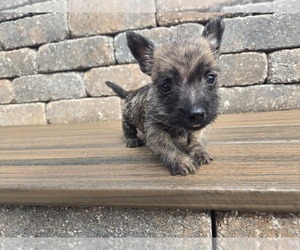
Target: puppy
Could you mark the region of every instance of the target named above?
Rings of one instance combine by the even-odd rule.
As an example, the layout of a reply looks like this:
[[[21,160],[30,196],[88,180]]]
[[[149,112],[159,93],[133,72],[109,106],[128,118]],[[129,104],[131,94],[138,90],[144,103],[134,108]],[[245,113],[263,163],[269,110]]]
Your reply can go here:
[[[127,142],[127,147],[139,147],[145,144],[137,135],[139,129],[145,134],[147,146],[155,152],[169,169],[172,175],[186,175],[195,173],[201,164],[208,164],[212,159],[207,151],[203,134],[204,128],[209,124],[214,121],[218,113],[219,99],[217,77],[219,70],[217,63],[223,32],[225,27],[223,19],[219,17],[208,22],[204,28],[202,35],[187,38],[181,41],[171,42],[157,48],[154,43],[146,38],[134,32],[126,32],[128,46],[143,72],[151,77],[152,83],[133,91],[126,91],[116,84],[111,82],[106,83],[122,100],[122,106],[123,132]]]

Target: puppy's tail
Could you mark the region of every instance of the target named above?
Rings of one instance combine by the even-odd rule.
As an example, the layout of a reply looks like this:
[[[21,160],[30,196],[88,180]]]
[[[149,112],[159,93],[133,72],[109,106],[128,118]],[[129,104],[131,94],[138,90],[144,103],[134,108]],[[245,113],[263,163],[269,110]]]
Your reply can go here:
[[[114,91],[121,99],[125,99],[129,93],[129,92],[125,90],[118,85],[112,82],[108,81],[107,80],[106,85]]]

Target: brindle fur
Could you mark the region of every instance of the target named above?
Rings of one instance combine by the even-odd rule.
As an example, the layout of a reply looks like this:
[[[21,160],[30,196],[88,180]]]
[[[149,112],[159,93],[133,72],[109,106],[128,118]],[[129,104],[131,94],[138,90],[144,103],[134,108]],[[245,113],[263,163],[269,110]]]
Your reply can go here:
[[[127,147],[138,147],[145,144],[137,135],[139,129],[146,134],[146,143],[155,153],[159,155],[162,161],[170,170],[173,175],[186,175],[195,173],[201,164],[208,164],[212,159],[207,151],[203,136],[206,126],[215,120],[218,112],[219,101],[218,90],[218,85],[216,81],[211,82],[211,77],[215,78],[218,72],[217,60],[225,23],[220,17],[211,21],[205,26],[202,36],[187,38],[181,41],[171,42],[160,47],[156,48],[153,42],[134,32],[127,32],[127,39],[128,45],[133,55],[139,64],[142,71],[152,77],[152,83],[133,91],[126,91],[114,83],[107,82],[108,86],[114,90],[122,99],[123,130],[127,143]],[[185,140],[185,146],[179,143]]]

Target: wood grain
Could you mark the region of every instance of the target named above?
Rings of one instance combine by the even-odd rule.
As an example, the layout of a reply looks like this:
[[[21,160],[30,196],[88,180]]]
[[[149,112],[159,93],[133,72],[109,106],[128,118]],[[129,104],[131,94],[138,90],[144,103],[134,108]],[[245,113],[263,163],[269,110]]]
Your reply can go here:
[[[220,116],[215,124],[210,127],[209,149],[215,160],[212,164],[203,166],[195,175],[185,177],[177,176],[173,178],[147,147],[131,149],[125,147],[120,121],[82,124],[57,125],[26,127],[0,127],[0,204],[75,205],[91,205],[137,207],[191,208],[224,210],[235,209],[278,211],[300,211],[300,110],[278,112],[224,115]]]

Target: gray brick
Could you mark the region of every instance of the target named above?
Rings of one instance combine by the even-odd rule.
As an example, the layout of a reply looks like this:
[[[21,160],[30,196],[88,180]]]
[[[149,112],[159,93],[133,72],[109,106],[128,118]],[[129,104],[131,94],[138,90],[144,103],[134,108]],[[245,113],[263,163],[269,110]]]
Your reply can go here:
[[[219,81],[222,86],[233,86],[250,85],[264,83],[267,77],[267,73],[268,67],[267,58],[266,54],[260,53],[250,52],[248,53],[234,54],[222,55],[219,60],[219,64],[221,71]]]
[[[42,125],[48,123],[46,122],[45,109],[45,104],[41,103],[35,103],[33,104],[22,104],[4,105],[0,105],[0,126],[11,126],[32,125]]]
[[[203,26],[199,24],[184,24],[168,28],[162,27],[138,31],[136,32],[140,34],[155,42],[158,46],[162,44],[166,43],[170,41],[174,41],[190,36],[194,36],[198,34],[201,35],[203,30]],[[130,52],[127,46],[126,37],[125,33],[121,33],[115,37],[116,59],[119,63],[126,63],[135,62],[135,61]]]
[[[283,50],[271,53],[268,58],[269,60],[269,71],[268,82],[273,83],[281,83],[300,82],[300,60],[299,62],[300,54],[300,49],[294,49],[290,50]]]
[[[111,1],[101,0],[89,0],[88,2],[85,0],[73,0],[69,2],[69,12],[82,13],[90,13],[94,12],[109,13],[155,13],[156,11],[155,4],[155,0],[149,0],[145,1],[137,0],[115,0]]]
[[[227,53],[231,52],[271,50],[285,48],[296,47],[300,46],[300,26],[298,25],[300,22],[300,13],[278,13],[278,14],[262,16],[253,16],[242,18],[225,19],[225,23],[226,27],[221,48],[223,52]]]
[[[209,9],[216,5],[224,3],[229,2],[229,0],[214,0],[206,1],[200,0],[202,1],[188,0],[157,0],[157,4],[158,12],[169,12],[184,11],[188,11],[192,10],[197,11],[204,11]]]
[[[32,0],[33,4],[20,7],[14,9],[13,11],[15,12],[26,13],[30,12],[31,13],[51,13],[49,12],[56,13],[67,13],[68,11],[68,0],[50,0],[42,1],[38,0],[40,1],[33,1]]]
[[[224,88],[220,88],[221,102],[221,112],[224,113],[256,112],[267,111],[283,110],[296,109],[300,109],[300,84],[293,85],[261,85],[246,87]]]
[[[113,66],[102,68],[96,68],[89,71],[85,74],[84,79],[87,91],[91,96],[99,96],[116,95],[105,83],[106,81],[110,81],[114,82],[118,84],[127,90],[133,90],[141,87],[146,84],[151,82],[151,78],[142,72],[137,64],[131,64],[127,65],[121,65]]]
[[[51,1],[51,0],[31,0],[31,2],[32,4],[39,3],[39,2],[47,2],[47,1]],[[53,0],[52,0],[53,1]],[[54,0],[55,1],[55,0]]]
[[[92,98],[76,100],[69,100],[57,101],[48,103],[46,109],[46,113],[48,122],[55,124],[64,124],[80,122],[88,122],[104,120],[110,120],[121,119],[121,115],[120,98],[116,97],[108,97],[106,98]]]
[[[40,15],[26,18],[10,22],[5,22],[0,24],[0,35],[3,46],[5,50],[29,46],[33,46],[55,41],[62,40],[67,36],[68,29],[66,15],[60,14],[47,14],[45,15]]]
[[[13,81],[13,84],[15,92],[15,98],[18,103],[33,102],[46,102],[54,100],[65,99],[81,98],[86,96],[86,93],[83,80],[79,73],[61,73],[60,74],[46,75],[42,75],[26,76],[18,78]]]
[[[169,210],[165,209],[117,208],[89,206],[91,207],[61,207],[55,206],[51,207],[35,206],[10,206],[0,205],[0,225],[1,237],[6,238],[1,240],[1,247],[4,249],[17,249],[20,245],[20,249],[24,249],[24,244],[31,247],[36,246],[46,249],[70,249],[69,246],[75,243],[84,246],[89,246],[88,249],[93,250],[99,249],[99,244],[101,249],[195,249],[199,249],[199,245],[209,246],[211,242],[211,223],[209,214],[203,211],[186,209]],[[34,237],[32,241],[28,241],[28,237]],[[210,249],[208,246],[200,249]],[[45,237],[52,238],[45,241]],[[20,237],[19,241],[15,237]],[[40,238],[40,242],[36,237]]]
[[[19,6],[26,5],[24,4],[29,4],[30,2],[30,0],[13,0],[15,1],[7,0],[1,0],[0,3],[0,10],[11,9],[11,8],[15,8]]]
[[[35,50],[24,48],[26,49],[22,49],[5,52],[4,51],[0,52],[0,78],[9,78],[26,75],[34,74],[36,71],[36,61],[37,53]]]
[[[116,12],[108,13],[97,13],[94,12],[90,13],[70,13],[69,18],[69,22],[70,28],[72,35],[78,37],[82,36],[86,36],[98,34],[109,34],[123,31],[131,29],[136,29],[140,28],[153,27],[156,25],[155,15],[153,11],[153,13],[114,13]]]
[[[218,223],[218,233],[220,237],[231,238],[239,238],[252,237],[257,239],[260,238],[273,238],[278,240],[278,238],[296,238],[300,237],[300,226],[299,213],[276,213],[248,212],[233,211],[229,212],[218,212],[217,216],[218,218],[217,225]],[[268,241],[268,246],[271,246],[270,250],[276,248],[275,245],[279,246],[278,242],[273,245],[273,248]],[[282,248],[279,247],[278,249],[294,249],[289,247],[286,245],[282,245]],[[293,246],[297,248],[297,243]],[[257,242],[255,246],[258,246]]]
[[[4,104],[11,103],[15,98],[14,90],[12,84],[12,82],[8,80],[0,80],[0,104]]]
[[[178,25],[178,24],[190,22],[205,23],[209,20],[218,16],[222,15],[222,13],[210,13],[204,12],[189,11],[187,12],[158,12],[157,15],[157,19],[159,26],[165,26]]]
[[[258,3],[253,3],[244,5],[230,6],[222,8],[222,12],[229,13],[250,13],[267,13],[284,12],[288,13],[289,12],[296,13],[300,11],[300,7],[299,2],[298,0],[277,0],[279,1],[274,1]]]
[[[28,13],[24,13],[8,12],[0,12],[0,22],[3,22],[13,20],[27,16],[31,15]]]
[[[78,69],[84,69],[93,67],[110,65],[115,63],[114,54],[113,42],[113,38],[102,36],[97,37],[85,38],[80,39],[70,40],[52,44],[48,44],[41,46],[38,52],[38,68],[40,72],[50,72],[67,70]]]

